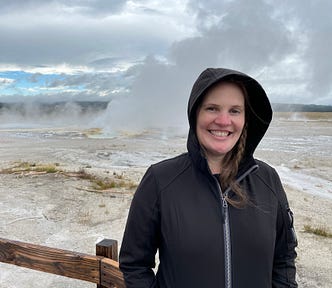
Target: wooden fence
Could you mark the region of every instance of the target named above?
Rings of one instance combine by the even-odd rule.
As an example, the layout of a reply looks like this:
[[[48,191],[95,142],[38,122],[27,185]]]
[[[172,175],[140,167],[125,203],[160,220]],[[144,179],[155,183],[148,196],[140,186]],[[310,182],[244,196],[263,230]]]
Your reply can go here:
[[[0,238],[0,262],[11,264],[45,272],[94,283],[100,288],[126,288],[121,271],[119,270],[117,241],[106,239],[96,244],[96,255],[92,255],[54,248]]]

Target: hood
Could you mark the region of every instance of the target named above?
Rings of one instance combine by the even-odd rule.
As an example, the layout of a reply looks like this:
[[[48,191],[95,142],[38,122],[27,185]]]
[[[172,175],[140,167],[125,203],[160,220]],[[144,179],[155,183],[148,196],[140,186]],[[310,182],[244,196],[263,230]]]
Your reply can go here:
[[[252,108],[245,112],[248,113],[248,131],[246,144],[244,158],[252,157],[255,150],[267,130],[272,118],[272,111],[270,103],[266,94],[263,88],[256,80],[241,72],[233,70],[221,68],[208,68],[201,73],[193,85],[188,104],[188,116],[190,128],[187,145],[189,153],[200,153],[200,147],[196,135],[196,111],[198,105],[209,88],[216,83],[230,78],[240,82],[245,86],[248,96],[248,104]]]

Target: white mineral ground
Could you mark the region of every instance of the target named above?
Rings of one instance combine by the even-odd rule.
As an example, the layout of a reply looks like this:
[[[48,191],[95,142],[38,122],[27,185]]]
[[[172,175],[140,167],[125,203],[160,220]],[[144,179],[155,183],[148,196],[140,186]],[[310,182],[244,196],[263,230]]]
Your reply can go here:
[[[64,175],[60,173],[50,174],[24,173],[9,174],[3,173],[0,177],[0,237],[86,253],[95,254],[95,244],[105,238],[117,239],[120,245],[127,215],[134,189],[129,187],[115,188],[102,192],[93,192],[90,181]],[[332,234],[332,114],[323,120],[307,121],[303,119],[276,118],[254,156],[267,162],[276,168],[280,175],[295,216],[295,225],[299,243],[297,263],[297,276],[299,287],[332,287],[332,238],[324,237],[305,232],[304,225],[310,225],[314,228],[323,228]],[[126,135],[114,138],[93,138],[84,136],[78,129],[44,129],[0,130],[0,170],[25,162],[39,164],[58,164],[57,168],[69,172],[84,170],[89,173],[110,178],[120,178],[124,181],[138,183],[147,167],[154,162],[176,155],[186,150],[186,137],[162,137],[158,134],[151,133],[135,135]],[[27,287],[95,287],[94,284],[31,270],[7,264],[0,263],[0,288]]]

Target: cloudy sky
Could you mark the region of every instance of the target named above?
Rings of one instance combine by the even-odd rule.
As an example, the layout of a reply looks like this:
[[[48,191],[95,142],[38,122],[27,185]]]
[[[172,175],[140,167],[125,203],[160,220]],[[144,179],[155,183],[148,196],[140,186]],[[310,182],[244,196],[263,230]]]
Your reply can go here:
[[[328,0],[294,0],[290,1],[256,0],[170,0],[166,1],[146,0],[123,1],[119,0],[14,0],[8,1],[0,0],[0,102],[18,101],[101,100],[127,101],[126,105],[137,110],[148,108],[154,111],[155,116],[169,117],[163,108],[173,106],[175,112],[183,113],[193,81],[205,67],[226,67],[240,70],[258,79],[266,90],[272,102],[278,102],[332,105],[332,3]]]

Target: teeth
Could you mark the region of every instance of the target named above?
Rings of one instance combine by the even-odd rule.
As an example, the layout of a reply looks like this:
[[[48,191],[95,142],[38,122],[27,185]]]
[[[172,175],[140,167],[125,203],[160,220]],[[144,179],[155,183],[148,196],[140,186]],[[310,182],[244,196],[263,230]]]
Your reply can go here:
[[[210,131],[213,135],[221,137],[225,137],[229,135],[229,132],[225,131],[218,131],[212,130]]]

